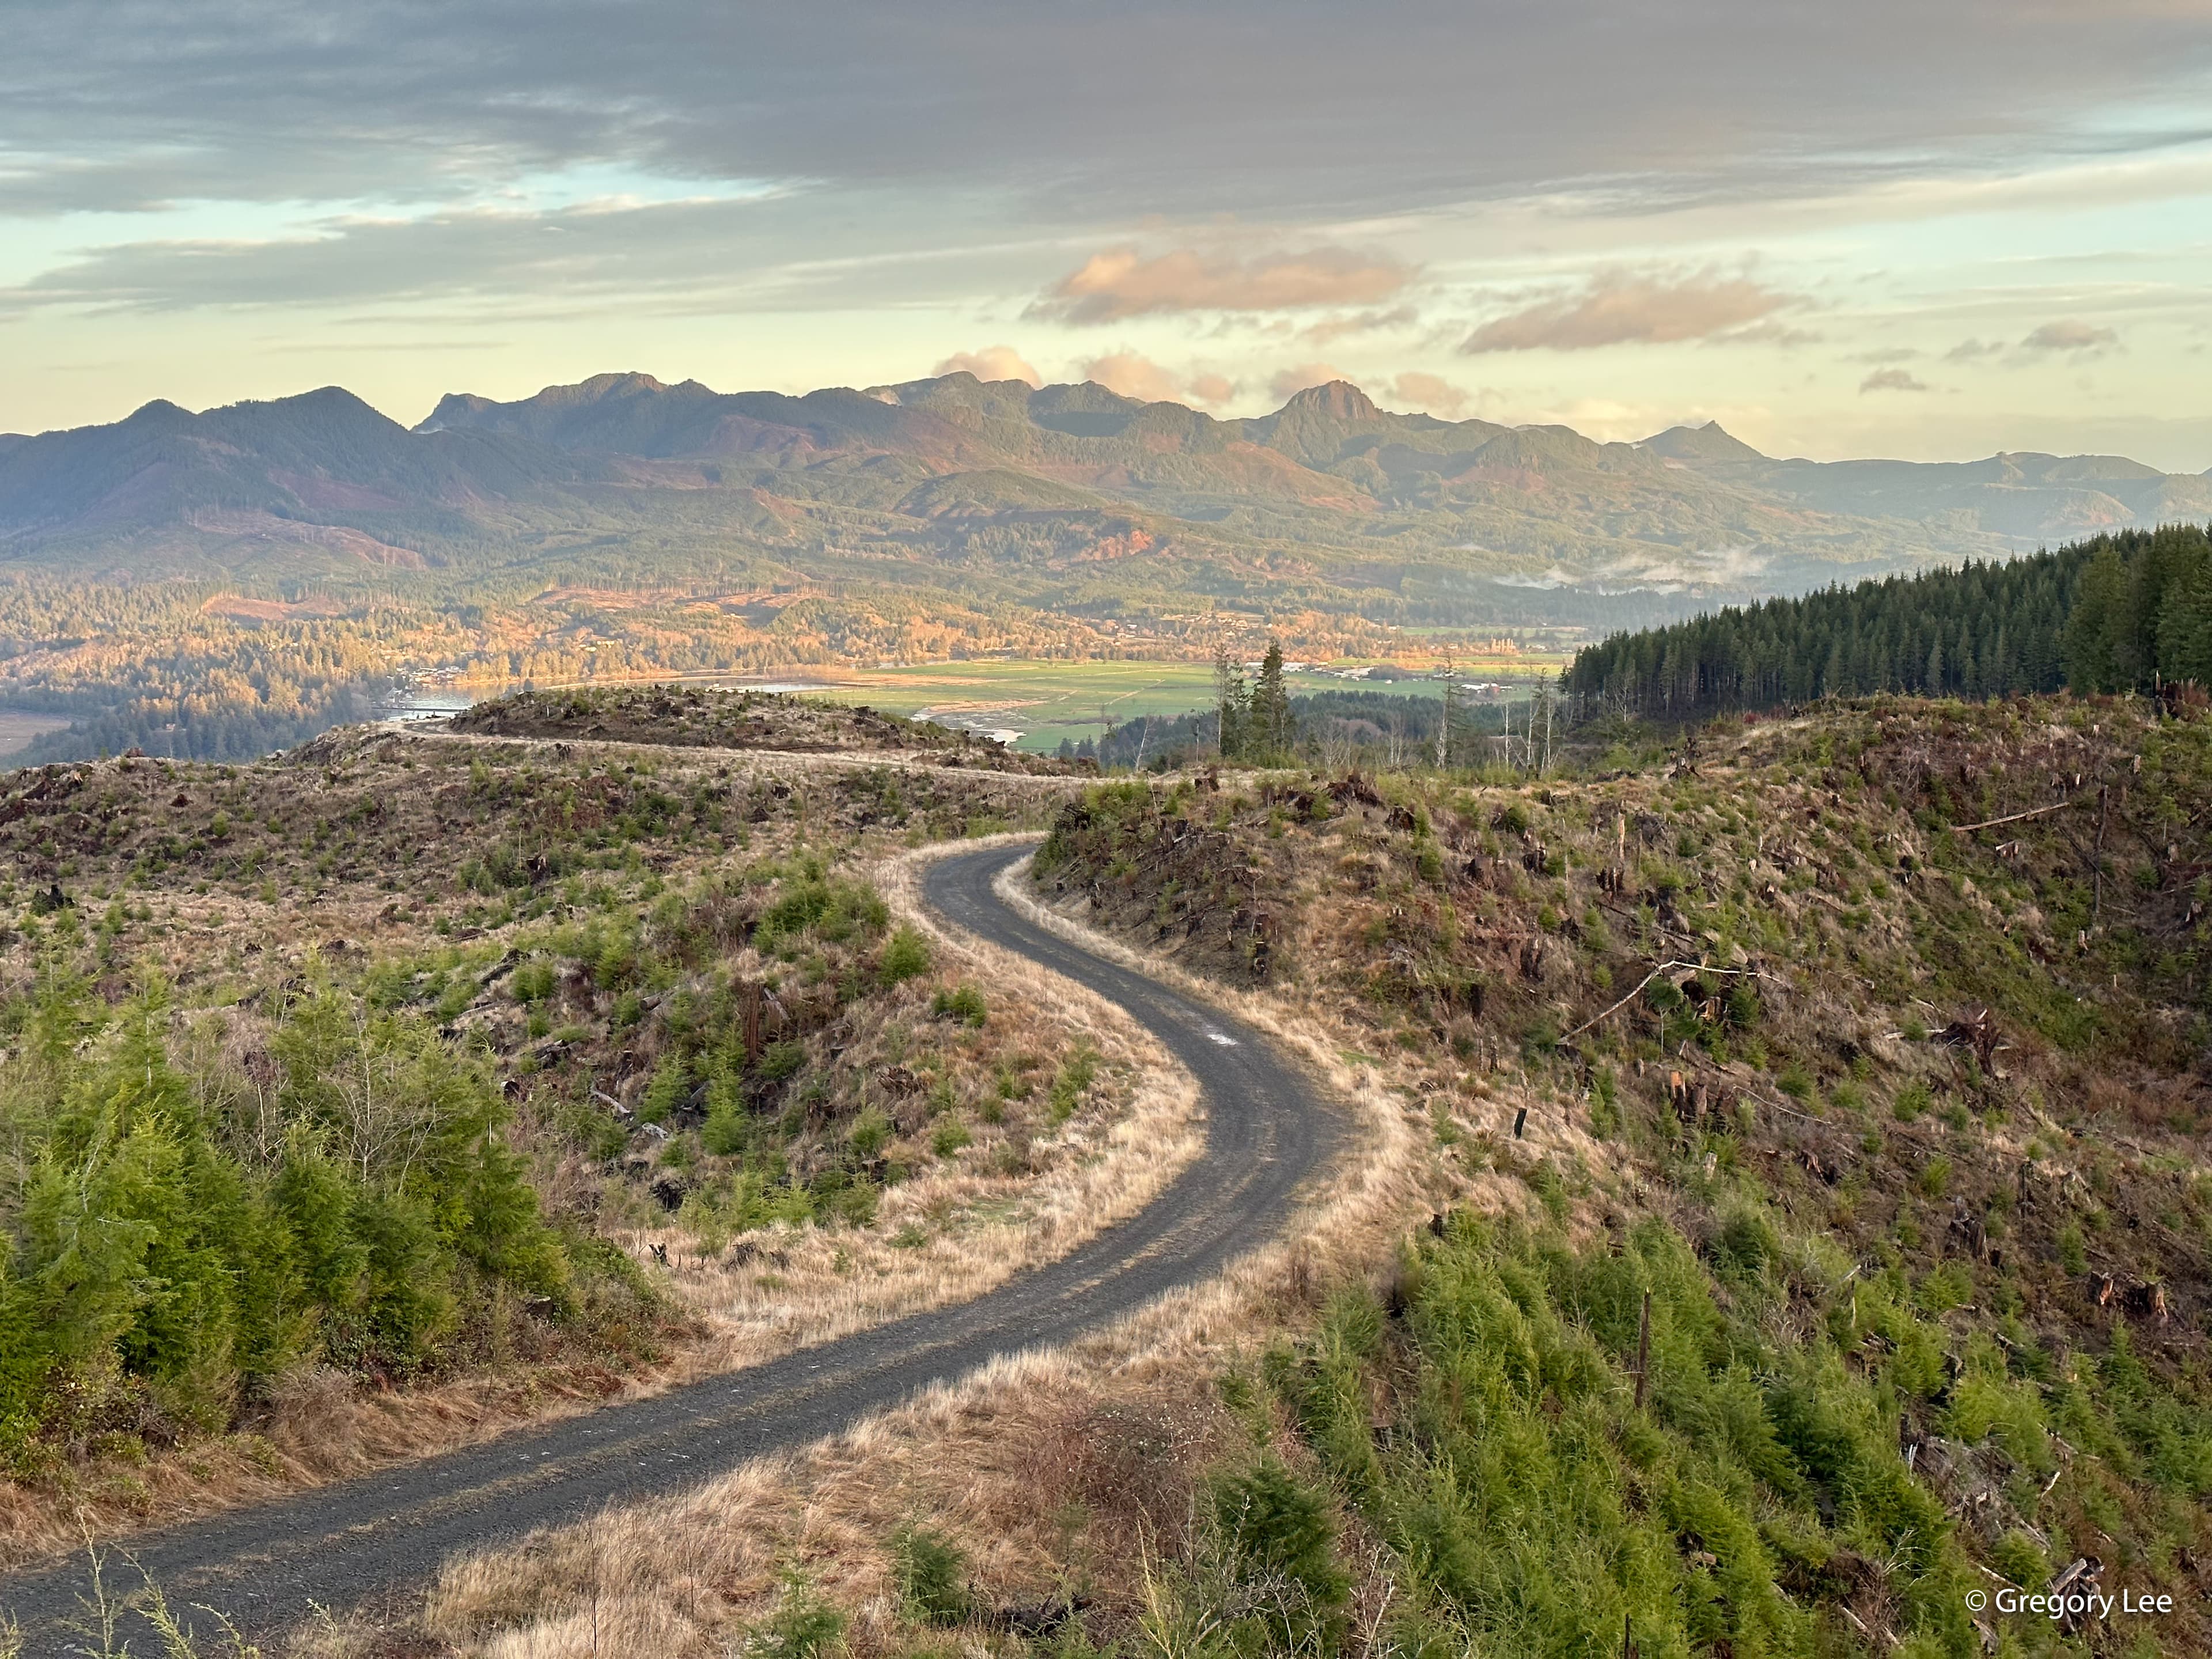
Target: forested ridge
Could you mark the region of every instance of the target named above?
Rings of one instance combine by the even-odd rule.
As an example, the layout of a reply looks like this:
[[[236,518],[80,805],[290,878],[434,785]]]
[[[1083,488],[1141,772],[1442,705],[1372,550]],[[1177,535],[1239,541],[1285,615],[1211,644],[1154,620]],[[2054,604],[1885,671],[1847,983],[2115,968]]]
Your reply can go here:
[[[1978,562],[1722,611],[1670,626],[1616,635],[1579,653],[1563,679],[1566,695],[1583,714],[1621,713],[1672,720],[1838,696],[1895,692],[1980,698],[2059,690],[2147,690],[2167,682],[2212,683],[2212,536],[2197,525],[2112,533],[2004,563]]]

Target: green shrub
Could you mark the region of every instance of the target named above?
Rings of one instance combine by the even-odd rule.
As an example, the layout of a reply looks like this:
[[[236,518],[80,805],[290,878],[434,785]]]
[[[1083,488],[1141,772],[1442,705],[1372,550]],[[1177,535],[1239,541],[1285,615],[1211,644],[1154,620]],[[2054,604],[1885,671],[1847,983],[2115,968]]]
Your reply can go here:
[[[758,921],[753,943],[764,952],[773,952],[788,939],[805,935],[835,943],[878,933],[888,923],[889,909],[881,896],[864,884],[805,873],[780,882],[775,899]]]
[[[636,1112],[640,1121],[646,1123],[663,1123],[684,1099],[690,1085],[689,1069],[681,1054],[672,1052],[663,1056],[653,1072]]]
[[[772,1081],[783,1081],[797,1074],[805,1066],[806,1055],[803,1042],[793,1040],[786,1040],[769,1044],[762,1054],[759,1069],[763,1076]]]
[[[970,1027],[981,1027],[988,1018],[988,1005],[981,992],[964,981],[955,988],[939,991],[933,1000],[932,1012],[939,1017],[953,1018]]]
[[[927,1624],[942,1626],[957,1625],[968,1617],[971,1604],[964,1557],[951,1540],[941,1532],[911,1522],[898,1530],[892,1540],[894,1577],[902,1607],[910,1617]]]
[[[863,1110],[854,1121],[848,1134],[848,1143],[854,1155],[864,1161],[872,1160],[879,1155],[890,1139],[893,1127],[888,1118],[877,1108],[871,1106]]]
[[[505,1102],[486,1070],[441,1040],[432,1020],[313,985],[276,1011],[273,1081],[249,1091],[220,1071],[184,1073],[170,1061],[168,996],[158,983],[119,1009],[96,1003],[72,986],[40,985],[18,1043],[0,1063],[0,1121],[23,1162],[16,1199],[0,1217],[0,1460],[22,1457],[52,1416],[137,1394],[186,1425],[219,1429],[252,1382],[307,1361],[403,1376],[424,1368],[501,1287],[541,1301],[552,1318],[568,1319],[608,1287],[606,1269],[544,1223],[521,1159],[504,1144]]]
[[[751,1632],[745,1650],[756,1659],[827,1659],[842,1650],[847,1621],[842,1611],[821,1597],[803,1576],[794,1571],[785,1574],[775,1606],[769,1620]]]
[[[2086,1273],[2087,1267],[2084,1236],[2079,1224],[2069,1221],[2061,1227],[2057,1234],[2057,1241],[2061,1263],[2067,1273],[2077,1275]]]
[[[932,951],[927,939],[912,926],[902,925],[894,933],[883,951],[879,969],[882,982],[887,988],[929,971],[932,965]]]
[[[1064,1123],[1073,1115],[1096,1077],[1098,1054],[1086,1044],[1079,1044],[1055,1075],[1049,1094],[1049,1116],[1054,1124]]]
[[[750,1138],[750,1124],[735,1075],[728,1067],[721,1067],[709,1080],[707,1094],[707,1115],[702,1129],[702,1143],[706,1152],[717,1156],[733,1156],[744,1151]]]
[[[1247,1470],[1216,1474],[1208,1483],[1212,1517],[1237,1577],[1276,1602],[1269,1623],[1280,1623],[1294,1648],[1310,1644],[1322,1652],[1331,1650],[1351,1580],[1335,1554],[1336,1528],[1328,1494],[1300,1480],[1279,1461],[1269,1455]]]
[[[2026,1589],[2040,1589],[2049,1577],[2049,1561],[2043,1549],[2024,1532],[2014,1528],[1998,1541],[1990,1553],[1995,1569],[2011,1583]]]

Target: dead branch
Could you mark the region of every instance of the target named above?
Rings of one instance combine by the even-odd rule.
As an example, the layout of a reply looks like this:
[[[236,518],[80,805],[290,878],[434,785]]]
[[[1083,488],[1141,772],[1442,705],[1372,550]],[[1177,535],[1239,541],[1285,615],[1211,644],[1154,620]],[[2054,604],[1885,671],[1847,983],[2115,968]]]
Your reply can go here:
[[[1950,833],[1962,835],[2005,824],[2040,817],[2082,803],[2073,799],[2033,810],[1968,824],[1950,826]]]
[[[1704,973],[1773,979],[1753,968],[1718,968],[1698,963],[1673,959],[1656,966],[1626,994],[1591,1019],[1564,1034],[1559,1040],[1563,1042],[1594,1027],[1632,1000],[1655,978],[1672,969],[1685,969]]]

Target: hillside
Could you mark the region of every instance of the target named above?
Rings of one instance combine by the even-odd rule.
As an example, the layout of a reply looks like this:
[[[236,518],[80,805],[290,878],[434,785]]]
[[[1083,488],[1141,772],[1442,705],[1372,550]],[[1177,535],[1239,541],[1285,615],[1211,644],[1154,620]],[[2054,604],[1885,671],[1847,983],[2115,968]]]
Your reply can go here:
[[[2212,1449],[2203,1344],[2212,1302],[2204,999],[2212,726],[2200,710],[2061,697],[1985,704],[1876,699],[1784,722],[1719,722],[1674,755],[1609,757],[1601,775],[1225,769],[1093,784],[1059,801],[1026,888],[1042,910],[1271,1033],[1342,1097],[1359,1150],[1294,1218],[1285,1248],[1072,1351],[997,1367],[801,1455],[449,1567],[422,1604],[346,1622],[337,1652],[505,1653],[605,1643],[665,1652],[1093,1653],[1449,1652],[1923,1656],[2211,1651]],[[2055,1617],[1992,1605],[2008,1590],[2073,1593],[2087,1608]],[[2159,1614],[2126,1618],[2085,1599],[2124,1593],[2172,1598]]]
[[[2124,531],[2002,563],[1978,562],[1720,611],[1685,622],[1614,636],[1579,652],[1561,680],[1571,711],[1584,720],[1636,716],[1679,722],[1726,710],[1771,708],[1820,697],[1900,691],[1987,698],[2070,688],[2081,692],[2132,690],[2196,699],[2212,681],[2212,532],[2195,525],[2169,525],[2153,531]]]
[[[695,1653],[849,1638],[872,1651],[1152,1651],[1208,1630],[1218,1652],[1391,1649],[1711,1654],[1942,1654],[2212,1650],[2203,1562],[2212,1550],[2211,1184],[2203,1158],[2212,719],[2131,698],[1838,703],[1792,720],[1716,722],[1671,752],[1617,744],[1598,771],[1219,769],[1106,782],[975,769],[959,736],[789,701],[641,691],[510,699],[447,732],[338,732],[278,763],[228,769],[127,760],[23,773],[0,805],[12,953],[0,994],[0,1107],[9,1131],[7,1402],[9,1548],[51,1549],[83,1512],[106,1528],[281,1490],[783,1350],[796,1336],[988,1288],[1063,1226],[1154,1191],[1188,1126],[1148,1099],[1145,1056],[1079,1010],[951,958],[888,908],[896,854],[927,841],[1048,824],[1026,886],[1036,904],[1271,1031],[1344,1102],[1358,1150],[1299,1212],[1285,1248],[1096,1343],[991,1371],[816,1452],[451,1567],[424,1601],[385,1604],[315,1638],[319,1655],[558,1650],[584,1618],[624,1650]],[[2175,1597],[2155,1626],[1996,1613],[1989,1591],[2062,1584]],[[67,1257],[47,1224],[55,1171],[80,1182],[138,1256]],[[365,1060],[430,1155],[393,1161],[346,1068]],[[202,1298],[193,1318],[86,1291],[151,1265]]]
[[[107,1530],[270,1495],[678,1382],[979,1289],[1109,1219],[1133,1194],[1109,1140],[1129,1114],[1135,1072],[1123,1040],[1042,1015],[1015,987],[942,959],[884,896],[908,848],[1042,821],[1073,781],[963,765],[960,736],[901,722],[897,745],[878,748],[848,713],[753,699],[768,736],[720,732],[717,746],[603,741],[586,724],[645,725],[649,691],[531,739],[353,728],[257,766],[176,765],[138,757],[14,773],[0,806],[0,1566],[70,1547],[85,1520]]]
[[[2212,814],[2212,724],[2138,702],[2017,702],[1984,708],[1896,699],[1784,725],[1709,730],[1698,763],[1500,789],[1433,777],[1285,773],[1103,786],[1064,811],[1034,865],[1041,899],[1193,971],[1297,1011],[1395,1085],[1429,1136],[1435,1218],[1369,1277],[1323,1297],[1313,1327],[1258,1367],[1260,1460],[1309,1517],[1290,1607],[1322,1629],[1379,1617],[1403,1650],[1620,1652],[1625,1626],[1642,1652],[2203,1652],[2212,1474],[2203,1347],[2212,1293],[2207,1201],[2205,818]],[[2154,1625],[2000,1616],[1989,1592],[2053,1583],[2166,1590],[2179,1611]],[[1233,1509],[1168,1589],[1176,1618],[1244,1618]],[[1202,1505],[1249,1458],[1200,1478]]]
[[[2131,526],[2151,526],[2212,514],[2212,474],[2170,475],[2124,457],[2002,453],[1969,464],[1863,460],[1826,463],[1768,459],[1711,424],[1700,428],[1673,428],[1646,441],[1645,447],[1710,480],[1754,489],[1820,510],[1965,526],[2025,541],[2058,540]]]
[[[613,374],[506,404],[455,393],[410,433],[339,388],[196,414],[159,402],[115,424],[21,438],[0,447],[0,705],[70,720],[31,758],[82,758],[134,746],[195,759],[250,758],[363,714],[397,684],[429,676],[544,685],[977,655],[1203,660],[1224,635],[1255,642],[1271,631],[1300,659],[1395,656],[1412,629],[1425,644],[1545,629],[1615,629],[1862,574],[2014,551],[2021,541],[2212,511],[2212,485],[2108,459],[2007,456],[1968,467],[1766,460],[1714,428],[1666,432],[1642,444],[1597,443],[1561,426],[1508,428],[1387,411],[1342,381],[1301,392],[1264,418],[1221,421],[1173,403],[1139,403],[1094,385],[1033,387],[960,374],[863,390],[733,393]]]

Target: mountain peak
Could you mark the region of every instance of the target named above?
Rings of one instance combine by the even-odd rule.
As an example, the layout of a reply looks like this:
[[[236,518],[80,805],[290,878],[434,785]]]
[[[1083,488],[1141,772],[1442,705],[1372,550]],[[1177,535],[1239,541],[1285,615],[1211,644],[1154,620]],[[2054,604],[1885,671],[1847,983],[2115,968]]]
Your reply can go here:
[[[1640,447],[1666,458],[1687,462],[1715,463],[1761,461],[1768,459],[1759,452],[1730,434],[1715,419],[1700,427],[1677,426],[1643,441]]]
[[[1381,414],[1376,405],[1358,386],[1340,379],[1299,391],[1286,402],[1281,412],[1285,415],[1294,410],[1322,415],[1335,420],[1346,422],[1370,420]]]
[[[669,387],[648,373],[633,372],[604,373],[589,378],[573,387],[559,388],[549,387],[540,393],[541,398],[565,391],[579,402],[606,396],[667,391]]]

